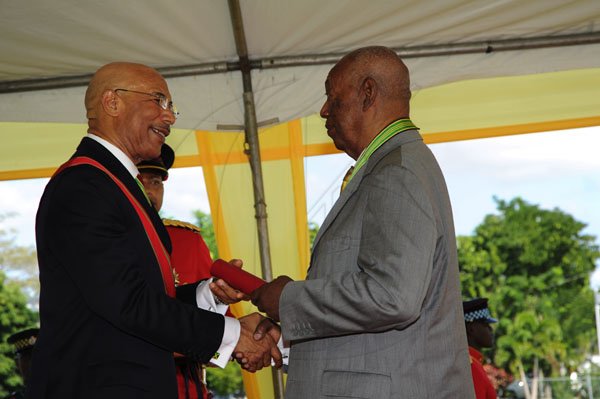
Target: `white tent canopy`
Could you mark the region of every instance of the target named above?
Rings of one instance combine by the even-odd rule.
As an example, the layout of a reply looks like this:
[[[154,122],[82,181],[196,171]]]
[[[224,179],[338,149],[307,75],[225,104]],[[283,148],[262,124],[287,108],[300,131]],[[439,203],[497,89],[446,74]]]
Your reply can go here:
[[[476,53],[406,58],[411,73],[413,90],[461,80],[600,67],[600,1],[522,0],[487,1],[445,0],[419,2],[407,1],[375,1],[366,3],[362,0],[327,1],[315,0],[241,0],[241,8],[250,60],[275,61],[297,60],[298,56],[336,55],[364,45],[384,45],[415,55],[434,46],[438,53],[445,48],[452,54],[458,45],[477,43],[465,47],[478,49]],[[55,0],[48,2],[22,0],[3,2],[0,17],[0,84],[18,80],[91,74],[102,64],[116,60],[139,62],[161,68],[208,64],[212,67],[235,65],[238,60],[227,2],[218,0],[102,0]],[[215,130],[220,125],[243,125],[242,83],[239,71],[169,78],[171,91],[182,115],[177,124],[178,128]],[[252,75],[258,121],[286,121],[318,112],[323,100],[325,76],[331,64],[254,69]],[[84,122],[82,99],[84,86],[0,94],[0,122]],[[586,44],[521,50],[535,38],[544,38],[544,45],[565,43],[565,37],[581,38],[583,33]],[[516,50],[500,51],[508,42]]]
[[[274,273],[303,278],[308,262],[308,241],[302,157],[336,151],[322,131],[322,121],[309,118],[322,107],[325,76],[339,56],[361,46],[384,45],[396,49],[410,68],[413,97],[410,116],[422,128],[426,142],[434,142],[600,124],[600,0],[395,0],[239,0],[258,123],[291,122],[263,129],[260,136],[269,215]],[[48,176],[69,156],[85,130],[83,100],[86,81],[99,66],[114,61],[140,62],[162,70],[181,115],[168,141],[177,150],[176,166],[202,165],[221,257],[243,257],[246,270],[259,274],[251,191],[250,176],[243,140],[237,135],[210,132],[233,127],[243,131],[245,112],[240,64],[230,8],[237,0],[3,0],[0,9],[0,130],[0,180]],[[250,398],[272,398],[271,377],[258,373],[259,384],[245,374],[246,390]]]

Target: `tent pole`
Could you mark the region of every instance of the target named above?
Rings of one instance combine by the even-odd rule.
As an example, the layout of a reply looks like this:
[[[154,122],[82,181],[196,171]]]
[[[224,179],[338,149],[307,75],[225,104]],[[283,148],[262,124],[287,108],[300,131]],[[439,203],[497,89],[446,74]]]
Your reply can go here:
[[[402,59],[468,54],[476,54],[558,47],[596,44],[600,43],[600,32],[589,32],[563,35],[494,40],[399,47],[392,48]],[[93,74],[84,74],[69,76],[57,76],[18,80],[0,81],[0,93],[6,93],[53,89],[72,87],[87,86]],[[263,58],[250,60],[249,65],[251,69],[266,69],[316,65],[335,64],[345,53],[310,54]],[[205,75],[242,70],[241,60],[237,62],[224,61],[200,64],[160,67],[155,68],[166,78]]]
[[[269,242],[266,206],[259,145],[257,121],[251,75],[251,66],[249,61],[243,22],[239,0],[228,0],[230,13],[243,83],[243,97],[245,117],[245,137],[246,153],[248,154],[252,173],[253,188],[255,204],[255,215],[257,222],[258,240],[263,278],[268,281],[273,280]],[[274,399],[283,399],[283,376],[281,370],[272,367]]]

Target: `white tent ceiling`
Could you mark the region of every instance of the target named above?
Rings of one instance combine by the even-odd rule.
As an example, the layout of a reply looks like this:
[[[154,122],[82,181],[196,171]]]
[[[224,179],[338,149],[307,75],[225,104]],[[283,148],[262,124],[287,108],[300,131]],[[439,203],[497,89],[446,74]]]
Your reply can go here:
[[[479,53],[406,58],[412,77],[413,90],[460,80],[600,67],[600,0],[510,0],[480,1],[450,0],[404,1],[322,0],[241,0],[240,4],[250,60],[267,60],[306,55],[339,54],[361,46],[377,44],[404,50],[434,46],[448,47],[466,43],[481,43]],[[218,63],[222,66],[238,61],[228,4],[225,0],[52,0],[1,0],[0,20],[0,85],[16,80],[90,74],[104,63],[117,60],[139,62],[158,67],[166,67]],[[244,125],[241,75],[239,71],[168,78],[172,94],[182,114],[175,127],[214,130],[219,125]],[[277,119],[281,122],[317,113],[323,100],[323,82],[331,64],[252,70],[258,122]],[[84,122],[82,101],[84,86],[0,94],[0,122]],[[554,39],[590,33],[593,44],[551,47],[523,50],[485,52],[487,42],[492,44],[491,50],[499,49],[511,39],[517,44],[535,38]]]

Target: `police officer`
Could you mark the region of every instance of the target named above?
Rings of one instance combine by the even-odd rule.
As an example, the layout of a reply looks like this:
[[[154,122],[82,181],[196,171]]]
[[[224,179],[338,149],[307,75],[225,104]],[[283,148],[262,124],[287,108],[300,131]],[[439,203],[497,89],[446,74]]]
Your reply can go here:
[[[30,328],[18,332],[8,337],[7,342],[14,346],[15,361],[19,373],[23,381],[23,389],[12,393],[5,399],[20,399],[24,398],[25,387],[27,386],[29,377],[29,371],[31,363],[32,351],[36,341],[39,332],[39,328]]]
[[[471,368],[476,396],[476,399],[496,399],[497,397],[495,390],[483,367],[483,356],[481,352],[482,348],[491,348],[494,343],[494,336],[491,324],[498,321],[492,318],[488,306],[488,298],[477,298],[475,299],[463,302],[463,309],[469,349]]]

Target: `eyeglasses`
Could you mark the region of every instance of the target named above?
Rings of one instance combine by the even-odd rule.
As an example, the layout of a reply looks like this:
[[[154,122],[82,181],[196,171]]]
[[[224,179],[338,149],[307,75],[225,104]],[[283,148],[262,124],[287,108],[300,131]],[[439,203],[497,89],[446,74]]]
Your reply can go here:
[[[115,92],[121,91],[128,92],[145,95],[153,97],[156,104],[160,106],[164,110],[168,110],[173,113],[176,119],[180,114],[177,109],[177,108],[164,94],[158,93],[149,93],[132,90],[120,88],[112,90]]]

